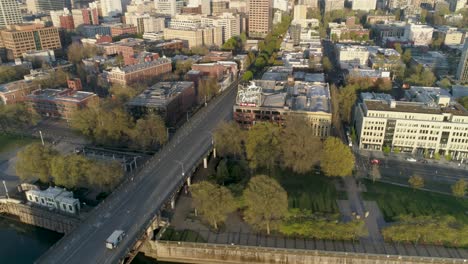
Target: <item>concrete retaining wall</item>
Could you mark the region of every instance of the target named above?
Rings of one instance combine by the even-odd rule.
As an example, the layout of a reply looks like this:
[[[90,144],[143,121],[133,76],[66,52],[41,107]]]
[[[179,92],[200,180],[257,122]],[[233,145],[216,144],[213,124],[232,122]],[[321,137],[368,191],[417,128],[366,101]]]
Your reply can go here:
[[[461,259],[454,259],[419,257],[368,254],[339,252],[332,252],[316,250],[305,250],[283,249],[230,245],[221,245],[201,243],[178,242],[172,241],[147,241],[140,251],[148,256],[163,261],[179,262],[183,263],[208,264],[222,263],[235,264],[248,263],[257,264],[308,264],[312,263],[329,264],[399,264],[403,263],[408,264],[439,263],[466,263]]]
[[[66,234],[70,232],[80,223],[80,219],[77,217],[64,215],[51,211],[42,208],[34,207],[24,204],[16,202],[9,202],[6,200],[2,200],[0,203],[0,213],[9,215],[16,216],[20,222],[40,227],[51,230],[57,232]]]

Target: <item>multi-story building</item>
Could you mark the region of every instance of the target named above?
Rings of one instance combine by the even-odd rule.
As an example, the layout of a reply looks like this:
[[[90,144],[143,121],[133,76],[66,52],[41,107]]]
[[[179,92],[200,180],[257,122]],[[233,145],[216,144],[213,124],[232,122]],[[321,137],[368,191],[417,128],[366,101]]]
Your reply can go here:
[[[457,69],[456,78],[462,83],[468,83],[468,41],[465,41],[465,42],[459,64]]]
[[[84,36],[88,38],[93,38],[97,36],[95,35],[101,35],[101,36],[105,35],[110,36],[111,34],[111,27],[108,25],[85,25],[80,28],[80,33]]]
[[[128,13],[128,11],[125,15],[126,22],[127,24],[131,24],[137,27],[137,32],[140,34],[155,32],[162,32],[165,27],[165,18],[161,16],[156,16],[146,13]]]
[[[319,8],[319,1],[317,0],[299,0],[299,4],[302,5],[304,5],[310,8],[315,9]]]
[[[435,36],[443,38],[444,42],[444,45],[450,46],[453,45],[459,45],[464,43],[465,33],[461,31],[454,27],[446,26],[439,26],[434,33]]]
[[[405,93],[406,101],[395,101],[389,94],[361,93],[361,101],[356,105],[354,113],[354,122],[360,149],[381,150],[385,146],[405,152],[410,152],[416,154],[424,154],[432,156],[436,153],[443,155],[449,154],[456,160],[468,157],[468,111],[459,104],[451,100],[450,94],[443,89],[436,87],[413,87]]]
[[[126,35],[133,35],[137,33],[137,27],[133,25],[125,24],[115,24],[111,26],[111,35],[112,37]]]
[[[122,0],[100,0],[102,16],[105,17],[110,17],[115,16],[119,14],[122,14],[123,9],[122,6]]]
[[[73,192],[57,187],[50,187],[43,191],[34,189],[26,191],[25,194],[28,202],[53,209],[73,214],[78,214],[80,210],[80,203],[78,199],[73,198]]]
[[[6,50],[7,59],[12,60],[21,57],[23,53],[34,50],[52,50],[61,48],[61,44],[58,29],[54,27],[45,27],[39,24],[23,24],[19,25],[9,25],[5,30],[1,30],[0,33],[1,38],[0,47]]]
[[[11,104],[15,104],[19,102],[24,102],[27,95],[40,87],[35,82],[23,80],[18,80],[20,81],[16,81],[0,85],[0,105],[3,104],[7,105]]]
[[[376,24],[372,25],[371,33],[371,37],[381,44],[385,44],[389,38],[402,38],[405,34],[405,30],[406,24],[403,22],[396,23],[394,22],[389,22],[391,23],[381,24]]]
[[[74,19],[71,13],[70,13],[67,8],[65,13],[59,17],[60,21],[60,28],[67,30],[74,30],[75,28]]]
[[[47,117],[62,118],[67,120],[71,119],[76,111],[84,108],[88,105],[97,103],[99,100],[98,96],[94,93],[81,91],[70,89],[40,89],[34,91],[26,97],[26,100],[29,108],[36,111],[40,116]]]
[[[1,0],[0,3],[0,27],[3,27],[7,25],[18,24],[22,23],[23,19],[19,8],[19,3],[15,0]]]
[[[239,85],[238,93],[234,107],[234,120],[243,127],[248,128],[258,122],[272,122],[280,124],[284,123],[286,116],[297,116],[304,117],[313,129],[311,136],[317,136],[325,138],[330,135],[331,123],[332,116],[331,113],[330,96],[328,84],[324,83],[296,81],[292,87],[287,87],[278,83],[277,81],[256,80],[247,85]]]
[[[223,14],[216,16],[202,17],[201,20],[202,25],[218,27],[222,27],[222,43],[226,42],[230,38],[234,36],[239,36],[241,32],[241,20],[238,14],[227,13],[223,13]]]
[[[172,72],[172,64],[171,60],[164,58],[159,59],[134,65],[125,66],[121,68],[119,67],[113,67],[111,71],[106,72],[108,81],[111,83],[115,83],[119,84],[126,85],[140,81],[150,80],[168,73]]]
[[[449,4],[449,8],[451,12],[456,12],[461,9],[466,7],[467,3],[467,1],[465,0],[447,0],[447,1]]]
[[[434,29],[433,27],[427,25],[413,24],[407,24],[405,28],[405,33],[404,37],[413,42],[415,46],[422,46],[431,44],[433,35]]]
[[[295,5],[294,8],[294,13],[293,20],[302,20],[307,19],[307,10],[308,6],[304,5]]]
[[[67,7],[70,8],[70,6],[67,6],[66,1],[64,0],[26,0],[27,8],[28,12],[32,14],[43,13],[47,13],[47,15],[50,11],[57,10],[62,10]]]
[[[154,3],[155,3],[155,7],[158,13],[167,15],[174,16],[179,13],[180,13],[180,9],[178,12],[177,7],[177,0],[155,0]]]
[[[190,29],[186,28],[170,28],[164,28],[164,39],[167,40],[177,39],[185,41],[189,48],[201,46],[221,46],[223,43],[223,34],[222,27],[203,27]]]
[[[272,0],[248,0],[249,19],[248,26],[248,33],[250,37],[255,38],[263,38],[270,32],[272,27],[272,23],[273,9]]]
[[[396,19],[395,15],[368,15],[367,18],[367,23],[370,24],[384,23],[386,24],[394,22]]]
[[[377,1],[378,0],[353,0],[352,3],[352,10],[360,10],[367,11],[374,10],[376,9]]]
[[[344,8],[344,0],[324,0],[323,2],[324,6],[324,10],[325,12],[329,12],[335,10],[340,10]]]
[[[336,49],[338,56],[338,61],[341,65],[342,63],[342,69],[344,65],[361,66],[367,65],[367,64],[369,57],[369,52],[367,48],[363,46],[347,45],[342,44],[338,44],[336,45]]]
[[[136,119],[151,113],[155,113],[161,116],[168,124],[173,125],[180,121],[193,106],[195,103],[195,87],[193,82],[184,81],[182,82],[160,82],[150,87],[134,98],[126,104],[127,109],[128,109]]]
[[[218,15],[229,11],[229,1],[221,0],[212,0],[211,3],[211,14],[214,15]]]

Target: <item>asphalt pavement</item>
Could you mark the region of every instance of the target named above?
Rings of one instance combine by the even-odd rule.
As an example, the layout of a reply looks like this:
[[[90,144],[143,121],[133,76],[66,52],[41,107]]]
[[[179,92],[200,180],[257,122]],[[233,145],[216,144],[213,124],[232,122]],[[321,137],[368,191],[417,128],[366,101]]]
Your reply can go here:
[[[177,190],[184,178],[178,161],[182,162],[186,171],[194,167],[211,147],[212,142],[211,133],[220,121],[232,118],[232,108],[236,94],[236,84],[231,89],[226,91],[195,115],[176,133],[172,139],[133,180],[126,182],[94,210],[86,220],[78,228],[58,242],[36,262],[40,263],[56,264],[91,263],[116,263],[127,254],[146,227],[173,192]],[[105,247],[105,241],[113,231],[118,229],[124,230],[127,235],[117,248],[110,250]]]

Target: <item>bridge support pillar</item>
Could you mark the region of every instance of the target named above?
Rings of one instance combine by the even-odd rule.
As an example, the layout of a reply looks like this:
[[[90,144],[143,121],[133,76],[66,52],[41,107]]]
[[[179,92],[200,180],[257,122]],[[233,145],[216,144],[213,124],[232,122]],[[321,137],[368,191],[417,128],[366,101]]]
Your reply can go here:
[[[203,163],[205,170],[207,167],[207,158],[205,158],[207,157],[203,158]]]
[[[175,209],[175,197],[174,195],[171,199],[170,203],[171,209]]]
[[[216,158],[216,148],[213,148],[213,158]]]
[[[188,177],[187,178],[186,182],[188,187],[192,186],[191,185],[191,177],[190,176]]]

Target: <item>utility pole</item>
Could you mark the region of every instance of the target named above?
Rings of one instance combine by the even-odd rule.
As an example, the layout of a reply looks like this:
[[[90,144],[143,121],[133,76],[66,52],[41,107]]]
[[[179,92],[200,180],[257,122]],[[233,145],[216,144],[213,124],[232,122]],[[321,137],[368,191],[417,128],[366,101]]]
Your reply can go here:
[[[42,136],[42,131],[40,130],[39,132],[41,140],[43,147],[45,144],[44,143],[43,134]]]

